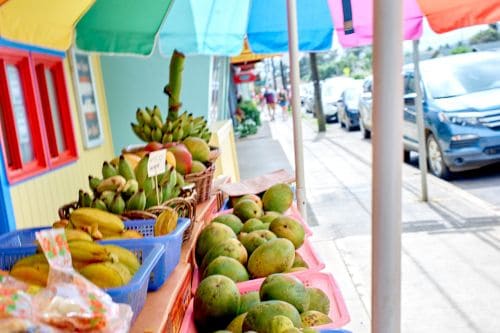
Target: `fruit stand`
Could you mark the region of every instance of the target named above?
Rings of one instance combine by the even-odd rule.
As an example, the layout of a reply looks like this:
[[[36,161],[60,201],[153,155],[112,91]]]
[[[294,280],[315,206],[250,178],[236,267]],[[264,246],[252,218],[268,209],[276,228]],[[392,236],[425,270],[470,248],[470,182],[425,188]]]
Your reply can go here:
[[[62,205],[58,212],[59,218],[52,226],[17,230],[0,236],[0,269],[6,272],[0,277],[0,289],[17,300],[21,299],[37,310],[27,316],[21,306],[4,315],[15,321],[0,324],[21,325],[27,329],[43,328],[47,325],[69,331],[92,329],[104,332],[209,332],[226,329],[231,332],[252,331],[268,333],[333,331],[349,322],[349,315],[333,275],[321,271],[325,266],[309,241],[312,231],[299,213],[292,186],[293,177],[279,172],[241,183],[230,183],[229,177],[214,179],[219,149],[209,145],[211,133],[204,117],[196,118],[186,111],[181,113],[180,95],[184,55],[174,51],[170,66],[170,80],[164,91],[168,98],[168,112],[165,117],[158,106],[137,109],[130,129],[143,141],[143,145],[124,147],[120,156],[102,162],[101,176],[88,175],[88,190],[75,191],[76,200]],[[10,326],[0,327],[6,331]]]

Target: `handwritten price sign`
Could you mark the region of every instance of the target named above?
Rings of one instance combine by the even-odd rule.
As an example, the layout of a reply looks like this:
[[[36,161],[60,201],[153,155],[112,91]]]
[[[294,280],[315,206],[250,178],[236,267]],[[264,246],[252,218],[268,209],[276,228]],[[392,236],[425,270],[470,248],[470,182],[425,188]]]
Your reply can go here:
[[[151,177],[164,173],[166,168],[166,156],[167,150],[165,149],[161,149],[163,150],[159,150],[151,152],[150,152],[149,156],[148,165],[148,177]]]

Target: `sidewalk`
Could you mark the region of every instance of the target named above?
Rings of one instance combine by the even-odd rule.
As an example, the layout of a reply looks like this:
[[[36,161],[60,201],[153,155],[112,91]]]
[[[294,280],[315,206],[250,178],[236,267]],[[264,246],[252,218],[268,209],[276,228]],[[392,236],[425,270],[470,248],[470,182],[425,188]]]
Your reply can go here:
[[[498,332],[500,321],[496,310],[500,305],[500,283],[497,278],[500,274],[500,210],[448,183],[434,177],[429,177],[430,203],[423,203],[419,200],[420,182],[419,171],[410,166],[404,164],[403,199],[402,299],[402,332]],[[369,141],[360,139],[361,134],[341,132],[337,124],[329,127],[326,134],[318,136],[314,129],[315,122],[304,118],[303,135],[308,206],[308,222],[313,228],[313,244],[336,279],[346,301],[351,317],[351,322],[346,328],[356,332],[369,332],[371,260],[371,146]],[[293,165],[293,140],[290,120],[269,123],[273,139],[279,141],[289,164]],[[252,149],[266,158],[283,158],[269,153],[266,145],[260,145],[261,141],[254,141]],[[238,150],[241,167],[252,161],[254,155],[249,156]],[[269,170],[256,170],[260,165],[253,165],[252,173],[261,174]]]

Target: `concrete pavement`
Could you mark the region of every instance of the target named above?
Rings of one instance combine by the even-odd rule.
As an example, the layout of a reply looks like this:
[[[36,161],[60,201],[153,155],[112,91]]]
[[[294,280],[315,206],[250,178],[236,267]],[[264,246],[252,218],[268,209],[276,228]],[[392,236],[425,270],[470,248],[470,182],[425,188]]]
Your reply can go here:
[[[430,203],[424,203],[419,200],[420,180],[418,170],[404,164],[403,205],[402,296],[402,332],[499,332],[500,322],[496,309],[500,307],[500,210],[449,183],[429,176]],[[305,118],[303,127],[308,209],[308,222],[313,228],[313,244],[338,282],[351,315],[351,323],[345,327],[355,332],[370,332],[371,258],[371,145],[369,140],[362,140],[359,132],[347,133],[336,125],[329,126],[326,134],[318,135],[315,131],[315,121]],[[290,120],[285,122],[278,119],[269,123],[273,140],[279,141],[289,164],[293,165],[293,141]],[[266,145],[259,145],[256,140],[252,146],[255,153],[259,151],[264,160],[283,158],[283,154],[278,155],[267,151]],[[256,157],[237,151],[241,167]],[[259,174],[258,165],[254,165],[251,172]]]

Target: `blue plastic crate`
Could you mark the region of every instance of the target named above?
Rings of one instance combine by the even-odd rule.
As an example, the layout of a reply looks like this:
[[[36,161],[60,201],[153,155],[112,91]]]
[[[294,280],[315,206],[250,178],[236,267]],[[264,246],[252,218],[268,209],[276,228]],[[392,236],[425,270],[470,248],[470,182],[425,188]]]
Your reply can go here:
[[[152,273],[149,284],[149,291],[154,291],[160,288],[173,271],[179,262],[183,239],[184,232],[188,227],[191,222],[189,218],[179,218],[176,229],[167,235],[154,237],[154,228],[155,220],[140,220],[126,221],[125,223],[126,229],[138,230],[145,238],[141,239],[126,239],[104,240],[100,243],[112,243],[120,245],[125,244],[132,244],[137,241],[160,243],[165,245],[165,252]]]
[[[154,291],[160,288],[175,268],[179,261],[184,232],[191,223],[190,219],[184,218],[179,218],[176,229],[167,235],[154,237],[154,228],[155,220],[151,219],[147,220],[133,220],[124,222],[126,230],[137,230],[146,238],[138,239],[116,239],[99,241],[102,243],[110,243],[122,245],[133,244],[137,242],[144,242],[153,244],[157,243],[165,245],[165,252],[152,271],[148,288],[149,291]],[[41,227],[37,228],[23,229],[4,234],[0,236],[0,264],[9,260],[13,261],[10,265],[16,262],[19,258],[15,258],[16,249],[23,248],[35,248],[35,233],[41,230],[51,228],[49,227]]]
[[[165,249],[165,245],[158,243],[153,243],[144,241],[125,244],[110,241],[107,243],[119,245],[133,252],[136,256],[141,264],[140,268],[134,275],[129,283],[123,287],[104,289],[112,298],[114,302],[129,304],[133,312],[133,319],[134,321],[144,306],[148,290],[149,278],[154,267],[156,267],[164,253]],[[19,259],[36,253],[36,246],[32,246],[16,247],[5,249],[0,257],[0,269],[8,271]]]

